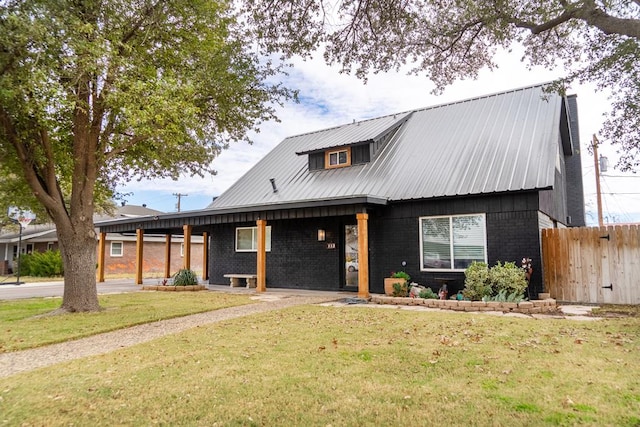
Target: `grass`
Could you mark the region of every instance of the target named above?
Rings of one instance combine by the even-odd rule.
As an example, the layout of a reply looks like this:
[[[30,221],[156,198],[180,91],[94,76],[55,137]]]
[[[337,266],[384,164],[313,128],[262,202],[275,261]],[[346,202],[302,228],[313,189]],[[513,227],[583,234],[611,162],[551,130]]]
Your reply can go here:
[[[592,311],[592,315],[596,316],[609,317],[640,317],[640,305],[622,305],[610,304],[594,308]]]
[[[42,346],[150,322],[250,303],[252,301],[246,296],[205,292],[182,292],[178,293],[150,292],[101,295],[99,299],[101,306],[106,310],[96,313],[83,313],[44,317],[37,316],[60,308],[61,298],[37,298],[22,300],[0,301],[0,353]]]
[[[640,318],[609,319],[592,322],[507,318],[468,313],[414,312],[363,307],[346,308],[302,306],[201,327],[115,352],[0,379],[0,422],[9,425],[187,425],[191,426],[314,425],[324,426],[423,425],[600,425],[637,426],[640,422]]]

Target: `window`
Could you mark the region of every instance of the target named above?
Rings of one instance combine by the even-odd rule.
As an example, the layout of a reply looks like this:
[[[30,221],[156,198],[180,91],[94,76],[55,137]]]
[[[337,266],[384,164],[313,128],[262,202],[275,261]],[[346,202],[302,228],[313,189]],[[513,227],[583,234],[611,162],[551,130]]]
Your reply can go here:
[[[47,251],[53,250],[54,248],[54,242],[48,242],[47,245]]]
[[[183,257],[184,257],[184,243],[181,243],[180,248],[180,256]]]
[[[437,269],[456,270],[465,270],[473,261],[486,262],[486,231],[484,214],[471,215],[426,217],[420,218],[421,248],[421,270]]]
[[[257,252],[257,239],[258,231],[257,226],[253,227],[240,227],[236,228],[236,252]],[[271,226],[266,226],[266,250],[267,252],[271,251]]]
[[[326,168],[333,168],[347,166],[351,165],[351,148],[332,151],[327,151],[325,155],[326,156],[325,161]]]
[[[113,257],[119,257],[123,256],[123,242],[113,241],[110,245],[110,256]]]

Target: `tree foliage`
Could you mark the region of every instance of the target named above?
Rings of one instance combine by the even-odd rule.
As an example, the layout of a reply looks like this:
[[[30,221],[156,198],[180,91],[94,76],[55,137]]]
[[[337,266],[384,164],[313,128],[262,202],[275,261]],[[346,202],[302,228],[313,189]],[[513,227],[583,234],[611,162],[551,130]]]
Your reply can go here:
[[[268,50],[306,55],[323,45],[327,63],[340,65],[343,72],[352,72],[365,79],[369,72],[382,72],[409,66],[412,73],[425,74],[435,83],[436,93],[459,78],[476,77],[482,67],[495,68],[494,56],[499,48],[509,49],[517,42],[525,47],[524,59],[529,65],[564,66],[566,77],[549,89],[562,89],[573,81],[594,83],[601,89],[609,89],[612,95],[612,108],[602,130],[604,137],[617,146],[622,156],[620,163],[623,170],[637,168],[640,163],[639,141],[640,117],[640,83],[639,78],[640,0],[618,0],[610,1],[586,0],[533,2],[521,0],[343,0],[336,2],[317,0],[271,1],[247,2],[244,10],[248,18],[256,27],[257,35]]]
[[[95,207],[108,203],[116,184],[135,178],[177,177],[181,174],[203,174],[212,172],[211,162],[231,141],[248,140],[248,133],[263,121],[274,118],[274,105],[292,95],[288,90],[270,82],[281,70],[282,63],[273,63],[259,56],[224,0],[133,0],[0,0],[0,202],[25,206],[37,201],[56,224],[66,271],[64,306],[71,310],[96,309],[97,298],[89,298],[74,306],[66,288],[76,288],[75,295],[95,286],[95,253],[81,265],[70,266],[95,238],[92,220]],[[87,270],[80,281],[77,270]]]

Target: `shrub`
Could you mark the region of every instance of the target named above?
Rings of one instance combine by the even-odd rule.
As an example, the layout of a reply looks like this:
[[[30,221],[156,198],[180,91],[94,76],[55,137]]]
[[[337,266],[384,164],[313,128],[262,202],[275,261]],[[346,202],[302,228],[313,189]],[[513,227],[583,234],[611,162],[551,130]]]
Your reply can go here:
[[[482,300],[486,302],[490,301],[501,302],[512,302],[517,303],[521,302],[525,299],[524,294],[520,293],[514,292],[510,294],[507,294],[506,290],[502,290],[496,295],[491,297],[485,296]]]
[[[517,266],[512,262],[507,262],[503,264],[499,262],[489,270],[489,277],[493,290],[492,295],[496,295],[504,290],[506,294],[511,294],[516,293],[517,295],[524,294],[524,292],[527,287],[527,283],[524,270]]]
[[[437,299],[439,298],[437,294],[433,292],[431,288],[426,288],[422,290],[421,290],[419,294],[419,297],[425,299]]]
[[[465,298],[472,300],[480,300],[484,297],[493,295],[493,291],[489,277],[489,270],[487,264],[480,262],[474,262],[465,270],[465,287],[463,293]]]
[[[175,275],[173,281],[173,286],[183,286],[198,285],[198,279],[196,273],[189,269],[180,269]]]
[[[20,273],[25,276],[48,277],[63,276],[63,265],[61,255],[59,250],[49,250],[45,252],[34,252],[30,254],[20,255]]]

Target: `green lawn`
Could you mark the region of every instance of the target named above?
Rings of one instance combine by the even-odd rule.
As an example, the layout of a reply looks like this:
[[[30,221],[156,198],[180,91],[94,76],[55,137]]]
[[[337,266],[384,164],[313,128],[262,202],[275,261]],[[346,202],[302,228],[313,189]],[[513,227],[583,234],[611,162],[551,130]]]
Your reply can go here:
[[[303,306],[213,324],[108,354],[0,379],[0,422],[9,425],[180,425],[341,426],[496,425],[503,426],[542,425],[638,426],[640,418],[640,318],[609,319],[592,322],[508,318],[469,313],[418,312],[360,307],[347,308]]]
[[[0,301],[0,353],[36,347],[97,334],[149,322],[251,303],[252,301],[246,296],[205,292],[139,292],[135,293],[102,295],[98,297],[104,310],[98,313],[89,313],[71,314],[47,317],[37,317],[59,308],[61,304],[61,298],[36,298],[24,300]]]

